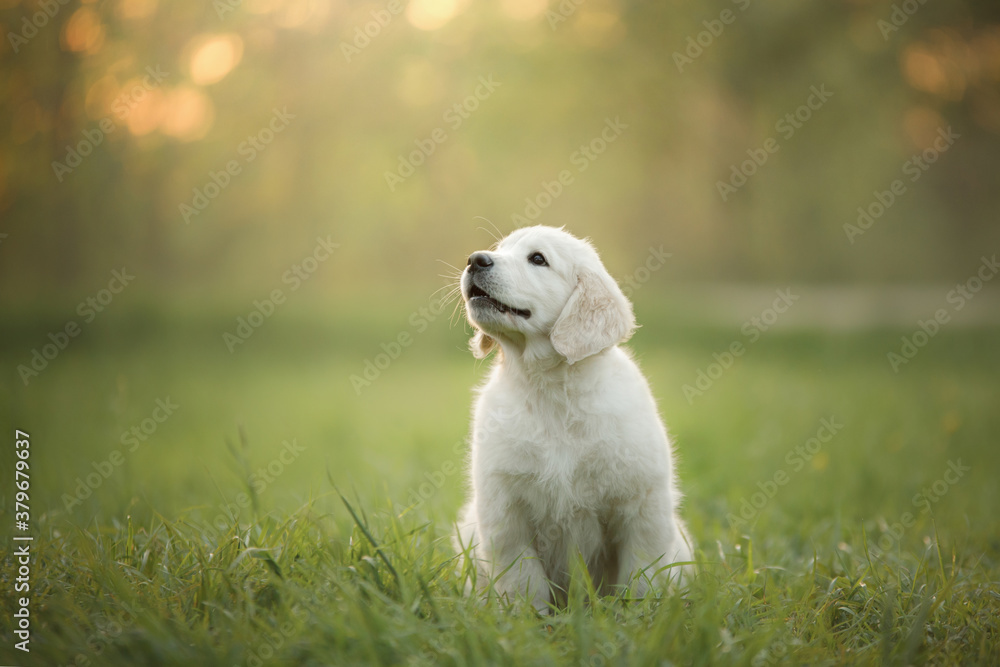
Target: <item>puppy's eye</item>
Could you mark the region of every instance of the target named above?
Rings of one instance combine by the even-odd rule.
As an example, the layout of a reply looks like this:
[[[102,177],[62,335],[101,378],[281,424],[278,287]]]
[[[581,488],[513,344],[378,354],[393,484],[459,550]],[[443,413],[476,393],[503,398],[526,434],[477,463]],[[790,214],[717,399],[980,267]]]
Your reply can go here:
[[[528,261],[538,266],[548,266],[548,263],[543,255],[539,252],[534,252],[528,256]]]

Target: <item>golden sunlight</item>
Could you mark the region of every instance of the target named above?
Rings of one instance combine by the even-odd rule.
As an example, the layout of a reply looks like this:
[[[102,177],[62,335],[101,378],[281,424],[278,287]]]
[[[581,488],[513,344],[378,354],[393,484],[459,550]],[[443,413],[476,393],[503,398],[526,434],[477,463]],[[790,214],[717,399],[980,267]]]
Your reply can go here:
[[[139,20],[149,18],[155,11],[158,4],[158,0],[121,0],[118,5],[117,10],[118,17],[128,20]]]
[[[427,31],[439,29],[465,8],[466,0],[411,0],[406,9],[406,15],[411,24],[418,29]]]
[[[241,59],[243,51],[243,41],[237,36],[232,34],[203,36],[195,40],[189,64],[191,80],[198,85],[208,85],[218,82],[228,75]]]
[[[214,119],[214,108],[211,101],[207,95],[199,89],[191,86],[181,86],[167,93],[164,111],[159,130],[164,134],[174,137],[183,141],[193,141],[204,137],[210,128]]]
[[[510,18],[521,21],[531,20],[544,12],[548,5],[548,0],[501,0],[501,8]]]
[[[104,42],[105,30],[96,12],[88,7],[82,7],[73,14],[67,23],[62,36],[63,47],[74,52],[96,53]]]
[[[142,96],[133,98],[125,120],[129,130],[133,135],[139,136],[147,134],[155,130],[160,123],[164,112],[164,94],[159,88],[146,91]],[[136,82],[126,83],[124,89],[135,88]]]

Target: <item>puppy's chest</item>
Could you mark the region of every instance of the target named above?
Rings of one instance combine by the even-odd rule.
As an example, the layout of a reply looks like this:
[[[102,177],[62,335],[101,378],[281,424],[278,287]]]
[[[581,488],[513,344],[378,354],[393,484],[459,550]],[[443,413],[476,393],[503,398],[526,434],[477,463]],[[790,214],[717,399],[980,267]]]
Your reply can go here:
[[[634,489],[643,471],[632,462],[628,452],[597,434],[587,432],[585,425],[560,432],[542,431],[510,443],[511,448],[504,467],[512,491],[530,504],[536,506],[541,505],[569,513],[582,509],[596,509],[604,506],[621,496],[626,488]]]

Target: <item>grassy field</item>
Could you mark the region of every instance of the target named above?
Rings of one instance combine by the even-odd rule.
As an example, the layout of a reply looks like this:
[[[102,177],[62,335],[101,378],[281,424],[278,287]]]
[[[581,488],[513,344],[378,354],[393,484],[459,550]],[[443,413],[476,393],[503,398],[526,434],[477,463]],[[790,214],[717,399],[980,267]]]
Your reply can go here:
[[[1000,660],[1000,350],[997,330],[944,330],[896,374],[885,359],[909,330],[846,334],[772,331],[763,336],[691,402],[683,391],[735,340],[748,341],[736,330],[678,326],[650,300],[637,308],[642,327],[632,343],[677,443],[686,518],[698,548],[699,574],[687,590],[659,598],[597,597],[583,576],[574,578],[569,607],[541,620],[523,606],[466,599],[447,535],[464,494],[464,458],[471,389],[487,370],[464,351],[466,333],[439,318],[423,331],[405,318],[371,317],[358,310],[320,321],[291,306],[229,354],[220,333],[234,325],[229,314],[182,319],[161,314],[101,319],[25,388],[15,371],[60,323],[57,316],[34,327],[7,328],[3,345],[2,422],[7,426],[0,518],[4,537],[1,665],[428,665],[871,664],[997,664]],[[16,651],[11,621],[17,607],[13,504],[14,427],[31,433],[31,653]],[[349,380],[404,330],[414,340],[359,393]]]

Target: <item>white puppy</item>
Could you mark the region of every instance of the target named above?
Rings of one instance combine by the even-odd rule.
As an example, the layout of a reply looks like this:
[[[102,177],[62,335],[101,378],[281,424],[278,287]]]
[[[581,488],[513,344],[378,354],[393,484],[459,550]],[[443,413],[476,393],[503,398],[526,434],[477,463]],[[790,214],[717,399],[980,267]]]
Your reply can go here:
[[[456,547],[469,550],[478,563],[480,588],[492,582],[497,592],[510,598],[526,596],[538,610],[565,599],[571,559],[579,552],[593,580],[606,594],[615,586],[631,584],[634,595],[645,595],[650,584],[676,580],[684,568],[667,566],[691,561],[691,548],[677,510],[681,498],[675,484],[671,446],[645,378],[628,352],[619,347],[636,328],[631,305],[603,266],[593,246],[559,229],[539,226],[516,230],[491,250],[472,253],[460,281],[468,317],[477,331],[471,342],[473,353],[481,359],[499,345],[499,357],[476,401],[471,438],[471,498],[459,517]]]

